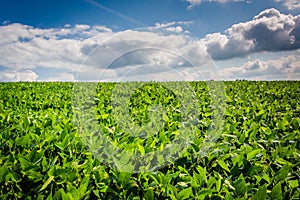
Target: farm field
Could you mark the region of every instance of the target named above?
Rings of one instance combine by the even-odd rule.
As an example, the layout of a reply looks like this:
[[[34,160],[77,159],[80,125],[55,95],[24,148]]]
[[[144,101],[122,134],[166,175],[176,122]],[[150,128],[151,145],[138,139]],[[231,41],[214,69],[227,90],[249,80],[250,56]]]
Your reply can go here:
[[[223,83],[226,94],[224,120],[220,134],[210,149],[203,153],[201,149],[207,132],[211,127],[212,106],[209,91],[204,82],[189,82],[197,98],[198,118],[196,136],[185,153],[177,160],[152,172],[135,173],[121,172],[103,164],[91,153],[80,136],[79,130],[74,121],[73,111],[74,83],[68,82],[32,82],[0,83],[0,199],[150,199],[288,199],[300,199],[300,81],[228,81]],[[129,103],[130,116],[135,125],[144,126],[149,122],[148,110],[153,103],[165,107],[166,122],[157,135],[144,139],[123,133],[111,113],[111,95],[116,83],[99,83],[94,103],[96,118],[103,129],[103,133],[122,148],[126,148],[131,151],[137,151],[143,154],[165,147],[173,141],[181,122],[180,104],[173,92],[157,83],[148,83],[134,92]]]

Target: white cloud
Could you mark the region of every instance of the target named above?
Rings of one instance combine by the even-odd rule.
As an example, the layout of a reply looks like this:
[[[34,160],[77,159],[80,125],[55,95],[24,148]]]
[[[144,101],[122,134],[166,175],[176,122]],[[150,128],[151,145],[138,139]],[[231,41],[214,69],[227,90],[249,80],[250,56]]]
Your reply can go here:
[[[156,23],[154,28],[161,29],[163,28],[167,30],[168,31],[172,32],[181,33],[184,31],[185,34],[186,33],[190,33],[187,31],[185,31],[184,30],[183,26],[188,26],[194,22],[192,21],[171,21],[173,22],[161,23]]]
[[[257,59],[249,61],[242,66],[238,67],[225,68],[220,72],[223,76],[224,79],[251,78],[263,77],[266,79],[275,79],[279,77],[287,79],[295,79],[300,80],[300,51],[294,54],[286,57],[281,57],[277,59],[267,60],[263,60]]]
[[[171,31],[179,33],[181,33],[183,30],[181,26],[177,26],[175,27],[170,27],[166,28],[167,31]]]
[[[97,80],[102,74],[101,80],[116,80],[129,72],[131,77],[140,77],[165,78],[166,74],[171,74],[170,70],[179,72],[190,79],[201,77],[205,79],[216,78],[215,74],[212,68],[213,64],[208,53],[216,60],[223,60],[235,57],[241,57],[255,52],[293,50],[300,48],[300,15],[296,16],[282,14],[274,9],[268,9],[255,16],[252,21],[236,24],[226,30],[225,34],[219,33],[209,34],[204,38],[197,41],[193,41],[181,33],[185,31],[183,27],[193,22],[185,21],[162,23],[158,23],[152,28],[141,30],[130,30],[118,32],[114,32],[109,28],[101,26],[91,26],[82,24],[73,26],[69,25],[59,28],[42,29],[20,24],[9,24],[0,26],[0,52],[1,80],[36,80],[42,68],[44,73],[39,77],[45,77],[48,69],[57,73],[42,80],[66,80],[70,81],[74,80],[73,73],[79,71],[79,80]],[[289,57],[292,62],[285,68],[275,67],[275,63],[258,60],[250,62],[241,68],[230,68],[222,72],[231,75],[239,70],[246,72],[269,72],[263,69],[270,69],[270,65],[276,68],[279,73],[293,74],[297,69],[295,60]],[[187,74],[195,65],[201,71],[187,76]]]
[[[11,82],[20,81],[37,81],[35,80],[39,77],[38,76],[34,71],[30,70],[23,70],[21,71],[2,71],[0,75],[0,81],[13,81]]]
[[[296,16],[282,14],[274,8],[262,11],[259,15],[254,17],[251,21],[235,24],[224,32],[227,34],[215,33],[209,34],[202,40],[206,43],[208,51],[214,59],[228,59],[233,57],[237,57],[249,54],[254,52],[271,51],[293,50],[300,48],[300,15]]]
[[[200,5],[202,1],[200,0],[186,0],[190,5],[186,8],[190,9],[195,6]]]
[[[11,24],[4,26],[0,26],[0,66],[3,66],[13,71],[15,70],[34,69],[37,67],[54,68],[64,68],[73,71],[77,71],[85,56],[81,52],[81,47],[86,44],[92,43],[96,43],[107,38],[111,35],[111,30],[104,27],[97,26],[95,27],[90,27],[87,25],[77,25],[73,27],[66,26],[62,28],[41,29],[21,24]]]
[[[300,1],[298,0],[276,0],[274,1],[282,3],[288,10],[293,10],[300,9]]]
[[[135,63],[147,63],[151,61],[157,60],[157,57],[160,57],[160,61],[164,64],[170,64],[176,61],[171,61],[173,59],[168,59],[167,57],[170,57],[170,53],[163,53],[161,52],[170,51],[174,54],[181,55],[185,55],[188,59],[192,59],[195,57],[190,56],[192,51],[199,56],[197,60],[202,57],[206,55],[205,46],[199,46],[192,43],[183,35],[173,34],[168,35],[164,35],[160,32],[136,31],[128,30],[114,35],[113,37],[101,44],[98,48],[94,50],[95,57],[91,57],[90,61],[94,63],[92,64],[100,63],[102,67],[105,67],[106,62],[111,61],[111,58],[117,58],[124,54],[123,61],[127,63],[127,65],[131,65]],[[130,56],[134,54],[127,53],[135,50],[136,56],[132,57]],[[161,55],[165,55],[167,56],[165,62]],[[147,53],[143,53],[143,49],[146,49]],[[89,54],[89,51],[86,51],[85,54]],[[125,64],[120,63],[122,67]],[[104,60],[108,57],[107,61]],[[170,61],[171,62],[166,62],[166,60]],[[113,67],[119,67],[118,65]],[[102,64],[99,62],[102,61]],[[88,50],[91,48],[87,48]]]
[[[89,50],[93,48],[87,45],[82,48],[83,54],[89,55],[89,56],[85,64],[88,65],[97,66],[98,70],[105,69],[115,70],[117,71],[115,79],[125,74],[129,71],[136,76],[140,75],[144,76],[152,74],[152,78],[155,80],[165,69],[159,72],[157,68],[171,67],[173,69],[190,67],[194,67],[192,65],[200,66],[210,61],[204,45],[199,42],[192,41],[183,35],[177,34],[173,34],[173,30],[170,34],[165,34],[165,32],[161,32],[157,29],[152,32],[148,30],[142,31],[135,31],[129,30],[116,34],[111,38],[103,43],[93,50],[91,54]],[[95,74],[99,74],[96,69]]]
[[[137,31],[130,30],[113,33],[110,29],[101,26],[77,25],[73,26],[67,25],[61,28],[56,28],[42,29],[20,24],[9,24],[4,26],[0,26],[0,66],[7,71],[11,71],[14,75],[16,71],[33,70],[40,73],[42,67],[42,79],[48,81],[59,80],[75,80],[68,72],[75,72],[79,71],[85,79],[89,78],[94,80],[100,77],[103,70],[107,68],[104,79],[115,79],[122,75],[121,72],[125,72],[136,68],[142,65],[148,67],[141,70],[134,70],[134,74],[140,72],[140,75],[152,74],[154,80],[157,76],[153,73],[158,72],[154,68],[158,66],[165,67],[180,68],[191,67],[191,63],[198,66],[205,64],[208,60],[208,56],[206,52],[206,47],[200,42],[194,42],[180,33],[184,30],[181,26],[190,24],[192,22],[171,22],[164,24],[156,24],[156,27]],[[55,77],[52,72],[50,77],[46,78],[47,70],[51,72],[56,71]],[[161,32],[162,27],[166,30]],[[17,74],[16,77],[23,74]]]
[[[161,23],[156,23],[155,26],[157,28],[163,28],[170,27],[178,25],[189,25],[193,23],[193,21],[171,21],[173,22]]]
[[[57,81],[66,81],[71,82],[75,80],[74,75],[70,73],[62,73],[58,74],[54,77],[49,77],[43,80],[44,81],[48,81],[52,82]]]
[[[200,5],[203,1],[210,2],[225,3],[230,2],[234,2],[247,1],[245,0],[186,0],[186,3],[187,1],[190,5],[186,8],[191,9],[196,6]]]
[[[85,31],[90,29],[91,27],[88,25],[82,24],[78,24],[76,25],[75,26],[75,30],[78,31]]]

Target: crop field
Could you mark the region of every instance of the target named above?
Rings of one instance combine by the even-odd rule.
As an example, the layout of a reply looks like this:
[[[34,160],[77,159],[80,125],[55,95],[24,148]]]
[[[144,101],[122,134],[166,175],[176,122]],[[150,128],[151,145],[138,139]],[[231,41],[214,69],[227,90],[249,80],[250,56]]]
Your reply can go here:
[[[225,92],[223,121],[219,136],[211,141],[209,148],[203,148],[206,144],[206,135],[214,127],[213,120],[214,107],[211,103],[212,99],[206,82],[189,82],[198,101],[192,104],[197,108],[197,121],[193,122],[196,128],[192,129],[195,134],[189,145],[174,162],[168,162],[154,170],[138,172],[139,168],[133,170],[133,162],[115,162],[116,169],[105,162],[105,154],[98,157],[94,152],[95,144],[100,152],[105,152],[105,143],[96,135],[100,143],[88,143],[82,134],[94,129],[81,130],[76,121],[74,102],[80,95],[74,96],[75,83],[63,82],[30,82],[0,83],[0,199],[71,199],[172,199],[260,199],[300,199],[300,81],[229,81],[223,83]],[[132,92],[127,106],[128,115],[120,109],[119,120],[113,110],[113,104],[122,104],[122,98],[115,102],[112,96],[116,83],[98,83],[96,92],[89,107],[95,110],[95,123],[99,124],[102,134],[120,148],[143,155],[166,148],[176,139],[185,117],[180,110],[181,104],[175,93],[158,83],[150,82]],[[138,130],[139,127],[148,127],[142,131],[157,130],[157,134],[146,137],[128,134],[128,130]],[[164,109],[163,116],[151,111],[152,105],[158,105],[157,109]],[[163,163],[167,158],[158,156],[154,158],[157,164]],[[121,122],[128,118],[132,119],[129,124],[122,125]],[[155,121],[161,116],[165,121],[162,125]],[[126,166],[127,171],[118,170],[118,165]],[[118,156],[116,152],[111,152],[114,156]],[[118,157],[124,157],[122,153]]]

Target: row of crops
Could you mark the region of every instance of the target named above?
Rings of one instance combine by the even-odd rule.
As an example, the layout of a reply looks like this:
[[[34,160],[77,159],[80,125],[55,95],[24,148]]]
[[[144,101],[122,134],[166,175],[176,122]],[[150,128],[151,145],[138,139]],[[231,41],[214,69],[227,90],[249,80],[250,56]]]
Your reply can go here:
[[[81,137],[81,131],[74,121],[74,93],[75,83],[60,82],[50,83],[36,82],[0,83],[0,199],[150,199],[296,199],[300,199],[300,127],[300,82],[294,81],[234,81],[224,83],[225,98],[224,121],[220,135],[213,141],[214,145],[202,153],[206,133],[212,128],[214,107],[211,103],[211,94],[205,82],[188,82],[197,97],[197,109],[196,135],[187,150],[182,153],[181,157],[151,172],[130,173],[120,171],[106,165],[91,151],[91,147]],[[165,123],[161,126],[152,125],[158,134],[145,138],[127,134],[113,114],[113,100],[112,95],[117,83],[99,83],[91,107],[95,107],[95,118],[104,135],[120,147],[132,152],[143,154],[165,148],[175,139],[182,122],[180,103],[173,92],[157,83],[148,83],[132,92],[128,106],[131,121],[130,125],[140,127],[147,126],[154,115],[149,114],[152,105],[159,105],[165,109],[164,116]]]

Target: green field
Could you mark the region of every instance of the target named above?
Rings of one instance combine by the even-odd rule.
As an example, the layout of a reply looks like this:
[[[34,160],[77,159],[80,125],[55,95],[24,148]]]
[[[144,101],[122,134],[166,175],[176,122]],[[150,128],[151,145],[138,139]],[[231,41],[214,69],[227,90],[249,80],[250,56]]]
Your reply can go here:
[[[196,104],[198,113],[195,132],[196,136],[188,148],[174,163],[170,163],[152,172],[137,173],[121,172],[104,164],[93,155],[89,147],[82,139],[79,128],[74,121],[74,83],[58,82],[52,83],[34,82],[0,83],[0,199],[168,199],[300,199],[300,81],[234,81],[232,82],[223,82],[226,94],[222,130],[210,148],[203,152],[203,146],[207,132],[212,128],[212,118],[215,108],[211,103],[212,99],[205,82],[189,82],[198,100]],[[112,100],[111,95],[116,83],[99,83],[91,107],[95,107],[95,117],[101,126],[106,137],[128,151],[143,154],[164,148],[175,139],[183,119],[180,110],[180,103],[173,92],[157,83],[149,83],[133,92],[128,107],[133,124],[138,127],[146,126],[151,119],[148,112],[153,104],[162,106],[165,110],[165,124],[161,127],[153,127],[159,129],[158,134],[145,139],[130,135],[120,128],[112,113]]]

